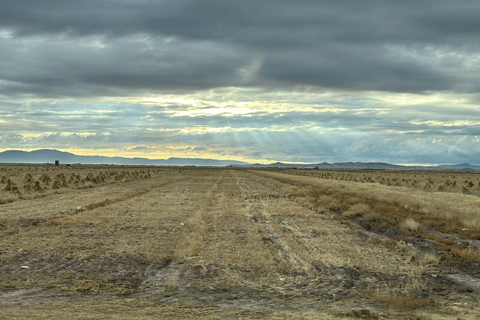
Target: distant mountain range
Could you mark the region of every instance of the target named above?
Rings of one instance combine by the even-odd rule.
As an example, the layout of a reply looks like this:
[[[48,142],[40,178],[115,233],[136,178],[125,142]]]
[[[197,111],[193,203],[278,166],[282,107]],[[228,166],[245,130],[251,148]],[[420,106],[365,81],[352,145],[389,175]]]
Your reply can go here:
[[[187,158],[152,159],[144,158],[107,157],[103,156],[83,156],[51,149],[43,149],[27,152],[28,151],[9,150],[0,153],[0,163],[28,163],[37,164],[48,163],[52,164],[57,160],[62,164],[104,164],[127,165],[153,165],[176,166],[228,166],[243,167],[266,168],[289,168],[324,169],[344,169],[375,170],[452,170],[473,171],[480,170],[480,166],[466,163],[451,165],[425,166],[407,166],[384,163],[372,162],[356,162],[328,163],[326,162],[314,164],[292,164],[279,162],[268,164],[252,164],[245,162],[233,160],[219,160],[209,159]]]
[[[83,156],[51,149],[42,149],[28,152],[24,151],[12,150],[5,151],[0,153],[0,163],[37,163],[35,164],[48,163],[53,164],[57,159],[62,164],[104,164],[127,165],[154,165],[177,166],[218,166],[241,165],[247,165],[248,163],[240,161],[230,160],[196,159],[198,158],[170,158],[165,160],[161,159],[133,158],[96,156]]]
[[[463,170],[480,170],[480,165],[473,165],[466,163],[461,163],[463,164],[449,165],[440,165],[439,167],[443,168],[444,169]]]
[[[480,166],[467,164],[467,163],[452,165],[423,166],[415,166],[399,165],[377,162],[354,162],[332,163],[325,162],[316,164],[291,164],[278,162],[266,165],[260,164],[252,164],[251,167],[267,167],[290,168],[322,169],[341,169],[364,170],[452,170],[471,171],[480,170]]]

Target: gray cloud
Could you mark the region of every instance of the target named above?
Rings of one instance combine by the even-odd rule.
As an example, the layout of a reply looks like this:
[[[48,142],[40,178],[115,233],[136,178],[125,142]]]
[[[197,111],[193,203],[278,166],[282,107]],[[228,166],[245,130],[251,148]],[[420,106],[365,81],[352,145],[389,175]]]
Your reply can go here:
[[[240,154],[244,157],[312,162],[323,161],[381,161],[407,163],[436,162],[442,158],[446,162],[477,162],[480,150],[477,146],[479,133],[478,126],[465,109],[457,108],[457,113],[453,112],[442,117],[436,117],[437,106],[423,106],[415,110],[387,109],[380,106],[367,109],[360,107],[338,108],[331,111],[332,106],[311,105],[310,109],[290,111],[260,111],[251,116],[224,114],[185,116],[170,113],[175,106],[125,104],[101,105],[64,102],[52,104],[38,103],[31,107],[24,107],[17,110],[3,111],[3,116],[12,120],[2,127],[0,134],[0,148],[7,148],[12,145],[24,148],[55,148],[126,149],[130,152],[153,152],[174,147],[177,152],[190,152],[199,156],[205,153],[236,156]],[[183,112],[188,112],[190,107],[178,106]],[[23,135],[16,132],[23,131]]]
[[[480,38],[480,7],[476,1],[464,1],[460,4],[449,1],[404,1],[398,2],[372,1],[240,1],[235,3],[220,1],[85,1],[13,1],[0,4],[0,27],[10,33],[10,37],[0,38],[2,79],[7,82],[0,86],[0,94],[36,94],[46,96],[86,96],[139,94],[143,92],[169,92],[207,89],[225,86],[261,86],[269,88],[291,88],[303,86],[400,92],[417,92],[443,90],[478,91],[478,57]],[[240,70],[251,70],[252,61],[257,61],[253,74],[243,78]]]
[[[151,153],[172,150],[197,155],[233,156],[296,161],[336,161],[439,162],[477,162],[480,155],[479,141],[480,61],[480,4],[473,0],[454,2],[445,0],[405,1],[366,0],[322,1],[251,0],[232,2],[208,0],[155,1],[63,0],[19,0],[0,3],[0,148],[57,148],[112,149]],[[126,103],[132,97],[194,97],[194,103]],[[237,106],[242,101],[251,112],[208,113]]]

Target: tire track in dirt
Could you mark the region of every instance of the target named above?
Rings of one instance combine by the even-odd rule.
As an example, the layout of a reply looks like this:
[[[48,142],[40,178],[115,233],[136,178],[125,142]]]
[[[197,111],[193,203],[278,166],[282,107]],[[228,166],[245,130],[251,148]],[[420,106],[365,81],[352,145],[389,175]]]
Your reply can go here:
[[[210,189],[207,190],[205,194],[206,194],[206,205],[209,206],[213,206],[215,203],[217,193],[220,185],[224,179],[227,171],[224,170],[220,175],[220,176],[215,182]]]
[[[246,215],[252,222],[260,223],[267,232],[271,241],[273,242],[278,253],[292,268],[294,270],[300,268],[300,273],[311,275],[312,268],[309,262],[303,259],[297,255],[283,238],[283,237],[276,232],[272,222],[281,225],[291,232],[295,238],[307,248],[314,253],[317,254],[320,250],[312,244],[308,244],[305,240],[302,233],[293,227],[284,222],[281,218],[270,214],[268,204],[258,195],[258,190],[251,186],[252,182],[256,183],[252,180],[247,181],[248,178],[239,176],[237,171],[231,170],[230,172],[236,181],[242,197],[247,203],[244,209]],[[255,213],[260,213],[260,220],[256,217]],[[265,186],[260,185],[261,187],[265,188]]]
[[[218,189],[224,178],[226,171],[222,171],[212,184],[203,189],[199,194],[199,200],[195,201],[198,205],[204,203],[194,211],[193,214],[181,222],[180,234],[176,235],[177,243],[172,255],[173,261],[144,281],[142,285],[149,294],[155,294],[172,292],[176,292],[176,299],[181,296],[192,294],[191,285],[188,274],[190,272],[189,268],[189,264],[197,264],[202,262],[202,254],[209,239],[210,235],[208,231],[208,226],[205,222],[205,216],[209,214],[210,209],[216,205]],[[165,198],[172,196],[179,193],[186,196],[185,201],[192,201],[188,197],[199,182],[188,179],[181,182],[177,179],[172,185],[176,187],[166,193]],[[206,183],[208,180],[202,180],[201,183]],[[179,201],[172,198],[168,201]],[[180,187],[185,189],[180,192]],[[162,192],[166,188],[161,188]],[[168,297],[164,300],[169,301]]]
[[[275,222],[291,232],[294,237],[296,241],[300,243],[306,247],[313,253],[318,254],[322,252],[320,248],[312,243],[306,239],[305,234],[301,232],[298,228],[286,222],[281,216],[277,215],[269,215],[268,211],[264,210],[264,214],[270,219],[275,221]],[[247,190],[256,194],[263,206],[263,208],[267,206],[266,202],[260,199],[257,192],[245,182],[246,178],[241,183],[237,173],[231,170],[233,176],[237,179],[237,184],[241,190],[243,188]],[[256,182],[255,183],[267,190],[271,193],[276,193],[272,189]],[[255,182],[252,180],[250,180],[250,182]]]

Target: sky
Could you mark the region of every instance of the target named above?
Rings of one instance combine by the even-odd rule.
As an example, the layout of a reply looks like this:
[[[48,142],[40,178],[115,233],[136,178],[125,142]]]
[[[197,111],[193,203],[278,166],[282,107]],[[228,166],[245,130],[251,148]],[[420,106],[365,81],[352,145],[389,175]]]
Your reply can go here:
[[[0,2],[0,151],[11,150],[57,149],[83,155],[101,155],[163,159],[171,157],[230,159],[264,163],[277,161],[306,163],[358,161],[409,164],[461,163],[480,164],[480,1],[424,0],[420,1],[348,0],[254,0],[230,1],[212,0],[17,0]]]

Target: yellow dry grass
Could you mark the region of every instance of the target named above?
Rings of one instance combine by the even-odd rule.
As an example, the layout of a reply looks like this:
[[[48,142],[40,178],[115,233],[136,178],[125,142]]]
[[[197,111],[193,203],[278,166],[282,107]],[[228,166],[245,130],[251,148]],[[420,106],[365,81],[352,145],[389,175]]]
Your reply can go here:
[[[435,252],[414,252],[366,234],[360,227],[345,220],[366,218],[373,223],[389,215],[384,210],[399,207],[398,228],[411,233],[424,232],[430,225],[419,218],[430,204],[432,191],[420,198],[412,189],[263,171],[219,168],[143,168],[86,166],[54,169],[41,166],[8,166],[0,169],[0,174],[20,185],[20,181],[39,181],[43,192],[18,195],[2,190],[0,198],[9,200],[0,205],[0,307],[6,318],[61,318],[74,313],[70,318],[112,319],[127,318],[150,319],[161,315],[164,319],[195,318],[337,319],[352,317],[422,317],[429,313],[466,317],[466,309],[453,303],[460,299],[466,302],[472,315],[479,313],[475,292],[460,292],[452,285],[440,284],[444,260]],[[460,259],[476,260],[469,247],[464,247],[453,253]],[[44,180],[43,172],[53,178],[49,186]],[[53,190],[54,176],[59,185],[67,185]],[[458,298],[448,296],[448,290],[462,296]],[[434,285],[445,294],[437,296]],[[432,212],[433,217],[449,218]],[[470,196],[455,194],[462,199]]]

